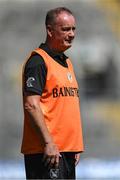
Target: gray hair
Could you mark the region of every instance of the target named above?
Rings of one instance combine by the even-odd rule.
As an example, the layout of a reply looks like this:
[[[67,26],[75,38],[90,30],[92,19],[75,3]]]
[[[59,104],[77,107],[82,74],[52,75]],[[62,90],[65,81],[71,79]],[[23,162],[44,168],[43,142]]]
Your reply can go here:
[[[57,16],[63,12],[67,13],[68,14],[73,16],[73,13],[71,12],[72,11],[67,8],[63,7],[57,7],[59,8],[52,9],[48,11],[46,15],[45,23],[46,27],[48,25],[54,24]]]

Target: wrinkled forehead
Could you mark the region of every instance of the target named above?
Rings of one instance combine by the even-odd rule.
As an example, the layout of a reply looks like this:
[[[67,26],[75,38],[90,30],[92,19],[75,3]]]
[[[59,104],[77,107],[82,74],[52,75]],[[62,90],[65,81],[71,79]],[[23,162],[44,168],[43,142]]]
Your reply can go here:
[[[75,20],[74,16],[65,12],[61,12],[63,13],[58,14],[55,21],[56,24],[62,23],[63,24],[67,23],[71,23],[75,25]]]

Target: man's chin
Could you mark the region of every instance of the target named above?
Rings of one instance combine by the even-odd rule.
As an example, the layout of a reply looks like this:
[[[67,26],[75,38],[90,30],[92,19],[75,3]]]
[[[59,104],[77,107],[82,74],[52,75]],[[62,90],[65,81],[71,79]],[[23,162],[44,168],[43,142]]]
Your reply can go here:
[[[66,49],[68,49],[73,45],[71,44],[67,44],[66,47]]]
[[[66,44],[62,49],[62,51],[66,51],[68,49],[73,45],[71,44]]]

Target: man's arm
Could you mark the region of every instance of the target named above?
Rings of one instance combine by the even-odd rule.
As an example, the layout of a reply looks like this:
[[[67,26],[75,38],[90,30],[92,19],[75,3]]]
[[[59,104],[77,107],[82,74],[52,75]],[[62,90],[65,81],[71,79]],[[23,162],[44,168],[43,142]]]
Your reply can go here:
[[[45,123],[43,114],[41,110],[40,104],[40,100],[41,96],[39,95],[28,94],[24,96],[24,107],[25,109],[28,113],[30,117],[30,119],[34,125],[34,126],[36,129],[42,136],[45,148],[44,149],[44,159],[45,165],[49,165],[51,166],[55,165],[57,167],[59,163],[59,157],[61,156],[57,147],[54,143],[52,138],[49,132]]]

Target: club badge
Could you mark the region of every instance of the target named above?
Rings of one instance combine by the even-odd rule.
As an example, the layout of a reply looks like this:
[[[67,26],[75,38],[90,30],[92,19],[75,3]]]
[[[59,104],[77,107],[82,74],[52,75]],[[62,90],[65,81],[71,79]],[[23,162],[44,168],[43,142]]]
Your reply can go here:
[[[70,72],[68,72],[67,75],[68,80],[71,82],[73,81],[73,80],[72,76]]]
[[[35,78],[33,77],[29,77],[26,82],[27,87],[33,87],[33,81],[35,81]]]
[[[50,178],[53,179],[57,179],[59,176],[59,169],[58,168],[56,169],[52,169],[54,168],[50,169]]]

